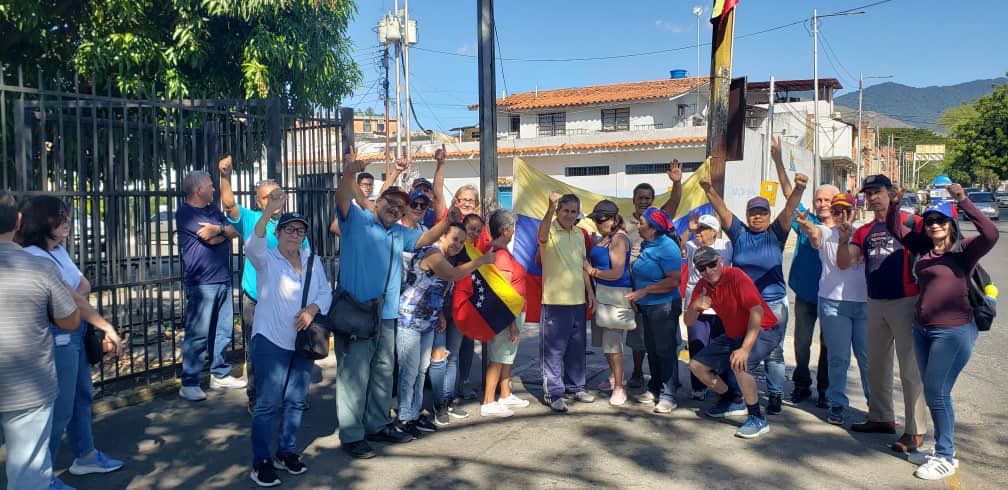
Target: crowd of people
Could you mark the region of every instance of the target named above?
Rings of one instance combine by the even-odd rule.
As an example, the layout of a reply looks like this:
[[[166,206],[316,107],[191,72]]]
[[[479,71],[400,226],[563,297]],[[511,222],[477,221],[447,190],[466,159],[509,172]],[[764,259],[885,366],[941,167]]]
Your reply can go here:
[[[850,411],[845,389],[853,350],[869,409],[866,420],[849,426],[853,431],[896,434],[892,389],[895,351],[905,400],[904,432],[891,447],[919,459],[916,477],[939,480],[955,472],[955,418],[950,394],[979,334],[967,294],[970,272],[997,241],[998,231],[955,184],[948,188],[956,203],[940,203],[915,216],[899,212],[900,190],[884,175],[867,176],[861,190],[875,218],[855,229],[856,197],[826,184],[815,190],[812,210],[799,204],[809,179],[798,172],[793,183],[782,165],[778,140],[771,149],[786,203],[775,217],[768,198],[749,199],[743,219],[731,213],[708,177],[699,182],[714,212],[690,214],[687,227],[675,228],[683,172],[676,161],[669,166],[672,195],[661,208],[654,207],[655,191],[648,183],[633,189],[634,213],[623,217],[614,201],[602,200],[587,215],[595,232],[589,237],[580,227],[582,204],[574,194],[551,193],[537,233],[543,295],[539,331],[542,402],[555,412],[568,412],[570,403],[593,403],[597,392],[609,393],[609,405],[622,406],[634,388],[636,400],[661,415],[674,411],[680,399],[679,350],[689,350],[690,397],[704,401],[712,391],[717,399],[703,413],[713,418],[745,416],[734,435],[753,439],[769,431],[768,416],[812,399],[811,347],[817,318],[821,339],[815,388],[829,424],[844,425]],[[294,475],[306,472],[297,441],[314,362],[296,351],[297,335],[339,306],[373,307],[374,316],[365,333],[332,337],[338,366],[335,384],[340,445],[352,458],[375,458],[374,443],[406,443],[470,415],[460,404],[475,345],[455,324],[451,296],[455,283],[484,266],[494,266],[521,297],[526,294],[527,272],[509,249],[516,231],[516,215],[501,209],[484,216],[476,188],[464,186],[448,201],[444,193],[444,150],[437,150],[434,180],[416,178],[408,190],[393,184],[409,165],[398,163],[373,202],[374,179],[351,150],[335,193],[336,214],[328,229],[341,237],[338,277],[330,279],[308,240],[309,218],[291,209],[280,183],[265,180],[255,186],[255,210],[238,203],[231,185],[231,157],[219,161],[220,208],[214,204],[215,183],[208,172],[194,171],[182,181],[184,200],[175,215],[184,270],[186,309],[180,397],[194,402],[206,399],[201,374],[209,362],[209,389],[246,389],[251,420],[251,480],[263,487],[280,485],[279,470]],[[79,474],[115,471],[124,464],[96,449],[91,430],[90,338],[102,331],[106,351],[120,352],[117,330],[88,303],[89,283],[61,245],[68,235],[70,209],[56,197],[37,195],[19,203],[5,190],[0,195],[0,392],[10,488],[68,488],[51,471],[65,431],[75,458],[69,472]],[[482,347],[487,360],[479,415],[505,418],[531,402],[511,391],[510,374],[524,326],[524,312]],[[247,347],[244,379],[234,377],[223,351],[233,336],[232,243],[237,238],[245,249],[240,285],[241,328]],[[597,390],[585,386],[588,332],[607,360],[611,375]],[[785,397],[784,340],[789,318],[788,285],[795,295],[793,391]],[[785,245],[792,231],[798,235],[788,281],[783,272]],[[980,234],[966,239],[958,229],[957,206],[976,226]],[[928,408],[934,429],[935,449],[922,452]],[[762,406],[755,371],[765,371],[766,405]],[[630,376],[625,376],[624,348],[634,356]],[[424,385],[430,379],[431,404],[424,404]],[[29,350],[41,340],[52,349]],[[483,255],[469,257],[466,243]]]

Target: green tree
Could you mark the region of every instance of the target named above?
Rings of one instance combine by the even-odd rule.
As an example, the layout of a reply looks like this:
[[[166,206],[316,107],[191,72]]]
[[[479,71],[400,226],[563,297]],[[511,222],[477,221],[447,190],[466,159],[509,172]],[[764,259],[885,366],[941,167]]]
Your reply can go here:
[[[350,56],[352,46],[346,31],[356,8],[351,0],[3,0],[0,4],[0,61],[8,65],[38,66],[52,77],[74,71],[84,80],[102,87],[110,79],[120,93],[174,98],[207,97],[249,98],[278,96],[286,100],[290,110],[306,114],[318,107],[334,107],[360,84],[361,72]]]
[[[950,177],[959,182],[989,185],[996,179],[1008,179],[1008,84],[996,86],[993,92],[961,107],[946,112],[941,120],[949,123],[950,138],[946,160]]]

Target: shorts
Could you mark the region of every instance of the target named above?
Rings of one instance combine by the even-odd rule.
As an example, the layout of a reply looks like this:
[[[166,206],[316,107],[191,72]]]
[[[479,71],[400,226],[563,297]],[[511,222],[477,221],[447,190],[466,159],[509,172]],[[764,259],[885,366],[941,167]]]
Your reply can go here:
[[[624,333],[627,330],[606,328],[595,326],[593,322],[591,330],[592,346],[597,347],[602,347],[604,354],[623,354]]]
[[[488,360],[492,362],[509,365],[513,363],[516,357],[518,347],[518,343],[512,343],[510,336],[509,330],[507,327],[491,339],[488,343]],[[523,312],[516,318],[515,322],[520,332],[524,327],[524,321],[525,313]]]
[[[733,339],[723,334],[712,339],[693,359],[709,368],[717,374],[731,369],[730,356],[732,352],[740,347],[744,340],[744,336]],[[782,341],[783,331],[778,324],[768,330],[762,328],[749,356],[747,369],[751,371],[756,369],[760,362],[769,357]]]
[[[627,331],[626,336],[626,345],[634,352],[646,352],[646,347],[644,341],[641,315],[638,311],[636,318],[637,328]]]

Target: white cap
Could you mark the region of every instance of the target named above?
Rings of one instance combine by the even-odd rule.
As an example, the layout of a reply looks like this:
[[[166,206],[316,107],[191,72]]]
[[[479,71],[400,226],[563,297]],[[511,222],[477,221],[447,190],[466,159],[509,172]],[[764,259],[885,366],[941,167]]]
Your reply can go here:
[[[713,230],[717,233],[720,233],[721,229],[720,222],[715,216],[711,215],[701,215],[698,219],[699,225],[705,227],[709,228]]]

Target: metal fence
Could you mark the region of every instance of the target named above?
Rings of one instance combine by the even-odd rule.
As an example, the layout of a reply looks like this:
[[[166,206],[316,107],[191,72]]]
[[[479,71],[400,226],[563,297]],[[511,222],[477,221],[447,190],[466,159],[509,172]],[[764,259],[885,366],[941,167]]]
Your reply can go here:
[[[174,213],[182,201],[180,186],[185,175],[192,170],[205,170],[218,180],[217,162],[223,155],[232,155],[234,167],[232,182],[239,204],[254,209],[254,183],[268,177],[288,189],[289,207],[310,217],[309,239],[333,279],[339,242],[328,233],[341,150],[352,144],[352,110],[322,110],[312,117],[299,117],[286,111],[282,100],[181,99],[169,100],[148,97],[155,91],[119,95],[111,82],[105,84],[55,78],[39,72],[0,67],[0,188],[12,189],[20,199],[39,194],[57,195],[71,207],[71,234],[64,245],[92,284],[92,301],[124,338],[124,354],[117,359],[109,355],[93,370],[97,396],[174,377],[180,365],[185,306],[181,260],[176,237]],[[241,241],[234,242],[232,262],[236,319],[240,314]],[[230,352],[245,349],[237,320]]]

